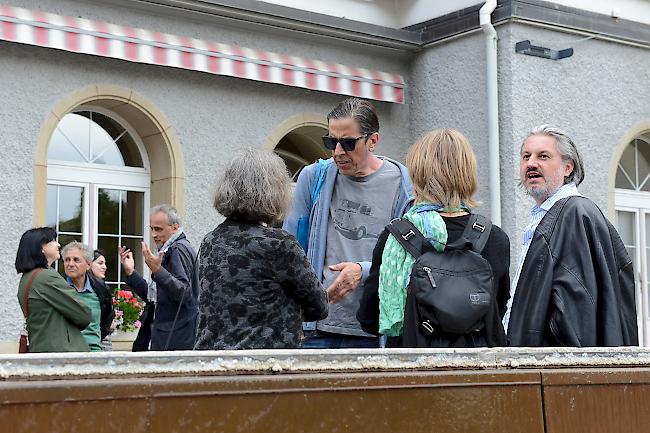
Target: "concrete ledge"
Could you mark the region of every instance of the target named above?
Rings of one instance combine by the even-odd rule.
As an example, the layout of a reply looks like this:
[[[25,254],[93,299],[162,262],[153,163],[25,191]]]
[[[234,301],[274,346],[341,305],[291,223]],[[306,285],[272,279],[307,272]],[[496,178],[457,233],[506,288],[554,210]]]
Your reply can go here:
[[[106,377],[191,376],[203,375],[303,373],[326,372],[409,371],[432,370],[463,370],[552,368],[611,368],[637,366],[642,367],[650,366],[650,349],[636,348],[599,348],[577,349],[551,348],[443,349],[368,349],[346,350],[261,350],[239,351],[201,351],[130,353],[60,353],[50,354],[0,355],[0,381],[14,380],[69,379]]]
[[[643,432],[650,423],[650,412],[645,408],[650,387],[650,350],[637,348],[541,349],[499,349],[427,350],[279,350],[130,353],[5,355],[0,357],[0,418],[4,420],[1,431],[16,433],[86,432],[91,425],[95,433],[123,431],[132,433],[223,432],[320,432],[391,433],[465,432],[504,433],[582,433]]]

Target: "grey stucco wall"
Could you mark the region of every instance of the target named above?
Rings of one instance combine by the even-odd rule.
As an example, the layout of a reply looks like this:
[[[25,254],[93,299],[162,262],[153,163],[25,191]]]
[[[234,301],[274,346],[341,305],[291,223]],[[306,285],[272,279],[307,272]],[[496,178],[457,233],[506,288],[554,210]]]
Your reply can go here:
[[[131,89],[155,105],[171,123],[180,141],[185,165],[185,225],[188,236],[196,245],[221,219],[211,207],[211,197],[215,180],[228,157],[243,146],[262,147],[275,129],[287,119],[299,114],[312,113],[325,115],[345,96],[176,69],[146,65],[0,41],[0,95],[4,103],[0,106],[0,118],[4,127],[0,129],[0,143],[4,154],[1,198],[10,217],[0,241],[0,263],[6,271],[0,280],[0,341],[17,339],[21,324],[21,314],[16,298],[18,277],[12,268],[20,233],[33,225],[34,151],[37,136],[47,115],[56,104],[70,94],[89,85],[106,84]],[[14,1],[8,3],[18,6],[116,23],[260,49],[399,73],[409,82],[409,62],[403,55],[325,38],[297,38],[294,34],[230,27],[194,17],[147,15],[142,10],[118,9],[105,4],[76,1]],[[379,152],[395,157],[401,155],[411,139],[408,127],[408,105],[377,103],[382,130]]]
[[[482,203],[481,212],[489,216],[489,186],[487,182],[487,117],[484,40],[480,33],[475,33],[425,49],[414,58],[411,71],[413,84],[409,88],[409,98],[411,102],[411,111],[410,124],[413,142],[423,134],[433,129],[446,127],[456,129],[465,134],[474,148],[479,164],[479,190],[477,197]]]
[[[523,138],[532,127],[544,123],[553,123],[563,128],[572,136],[584,158],[587,176],[580,189],[583,194],[591,198],[608,214],[609,175],[616,146],[633,125],[650,118],[650,51],[616,43],[588,39],[574,44],[584,37],[520,24],[506,24],[497,27],[498,37],[499,124],[502,227],[511,238],[511,267],[513,271],[519,257],[522,230],[529,222],[529,210],[533,203],[517,185],[519,177],[519,151]],[[429,47],[415,56],[411,70],[412,84],[409,88],[411,107],[411,130],[413,139],[433,128],[448,127],[459,129],[468,137],[474,148],[479,162],[479,191],[477,197],[483,204],[479,211],[489,216],[489,205],[484,36],[479,32]],[[558,49],[573,47],[575,52],[572,58],[556,61],[515,54],[515,43],[529,38],[533,44]]]
[[[502,180],[518,179],[518,163],[520,146],[528,131],[538,124],[550,123],[561,127],[572,137],[584,159],[586,177],[579,190],[598,204],[605,214],[609,215],[608,203],[610,167],[618,162],[614,155],[616,147],[633,125],[650,118],[650,50],[596,40],[584,40],[583,36],[569,34],[518,24],[507,25],[508,43],[505,48],[511,57],[510,68],[504,69],[500,75],[500,87],[510,87],[509,103],[504,106],[501,118],[508,118],[509,125],[502,129],[502,161],[511,160],[502,168],[511,169]],[[504,209],[515,209],[514,213],[504,212],[504,225],[517,229],[517,238],[510,238],[518,257],[521,231],[528,223],[532,201],[519,188],[503,188],[502,195]],[[574,48],[573,57],[555,61],[514,53],[514,43],[527,39],[534,44],[555,49]]]
[[[607,201],[609,176],[616,146],[633,125],[650,118],[650,106],[647,102],[650,95],[650,50],[616,43],[601,41],[523,24],[505,24],[497,27],[499,37],[498,49],[499,110],[502,217],[504,229],[511,232],[526,226],[532,201],[516,186],[519,176],[519,151],[523,138],[531,128],[542,123],[553,123],[565,129],[574,139],[585,160],[587,176],[580,190],[595,201],[607,215],[609,210]],[[483,203],[481,211],[489,215],[489,193],[487,181],[487,139],[484,37],[479,31],[426,49],[415,57],[412,68],[412,84],[409,89],[411,104],[411,129],[414,139],[428,130],[439,127],[454,127],[465,133],[474,147],[479,163],[480,187],[478,197]],[[558,49],[574,47],[574,56],[556,61],[514,53],[515,42],[530,39],[533,44]]]

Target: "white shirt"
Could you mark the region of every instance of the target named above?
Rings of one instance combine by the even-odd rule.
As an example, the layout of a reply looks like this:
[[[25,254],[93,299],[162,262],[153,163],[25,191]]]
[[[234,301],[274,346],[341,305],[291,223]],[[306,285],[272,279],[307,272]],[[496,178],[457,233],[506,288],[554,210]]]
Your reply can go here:
[[[578,196],[582,195],[578,191],[574,182],[562,185],[553,195],[548,198],[540,205],[534,205],[531,210],[531,221],[524,231],[522,241],[522,250],[519,262],[516,271],[515,276],[511,283],[510,293],[510,297],[507,304],[507,308],[502,321],[506,334],[507,332],[513,302],[518,282],[529,247],[535,231],[537,227],[543,218],[556,202],[564,198],[572,196]]]

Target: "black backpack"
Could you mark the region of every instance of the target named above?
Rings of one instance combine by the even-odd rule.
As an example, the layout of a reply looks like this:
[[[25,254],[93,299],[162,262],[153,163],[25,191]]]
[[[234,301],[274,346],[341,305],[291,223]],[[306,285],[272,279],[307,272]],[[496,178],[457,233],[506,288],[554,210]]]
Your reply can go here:
[[[493,276],[490,264],[480,254],[485,246],[492,227],[490,220],[479,214],[471,214],[468,223],[459,239],[452,243],[448,243],[442,253],[435,251],[431,242],[421,234],[411,222],[405,219],[395,219],[387,226],[388,230],[398,241],[416,260],[412,268],[405,308],[404,321],[401,343],[401,347],[438,347],[448,345],[453,346],[455,341],[461,336],[482,330],[485,325],[485,318],[494,300]]]

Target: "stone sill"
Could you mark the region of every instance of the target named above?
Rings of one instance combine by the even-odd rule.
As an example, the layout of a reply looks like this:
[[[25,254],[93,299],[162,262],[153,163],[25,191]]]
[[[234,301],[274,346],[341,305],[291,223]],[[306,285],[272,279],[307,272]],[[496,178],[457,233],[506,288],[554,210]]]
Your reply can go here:
[[[217,351],[142,352],[64,353],[0,355],[0,381],[58,379],[153,377],[168,376],[184,377],[258,374],[296,374],[322,372],[375,372],[394,371],[407,372],[439,370],[505,370],[528,369],[650,367],[650,350],[646,348],[630,347],[613,348],[508,348],[456,349],[365,349],[343,350],[263,350]]]

